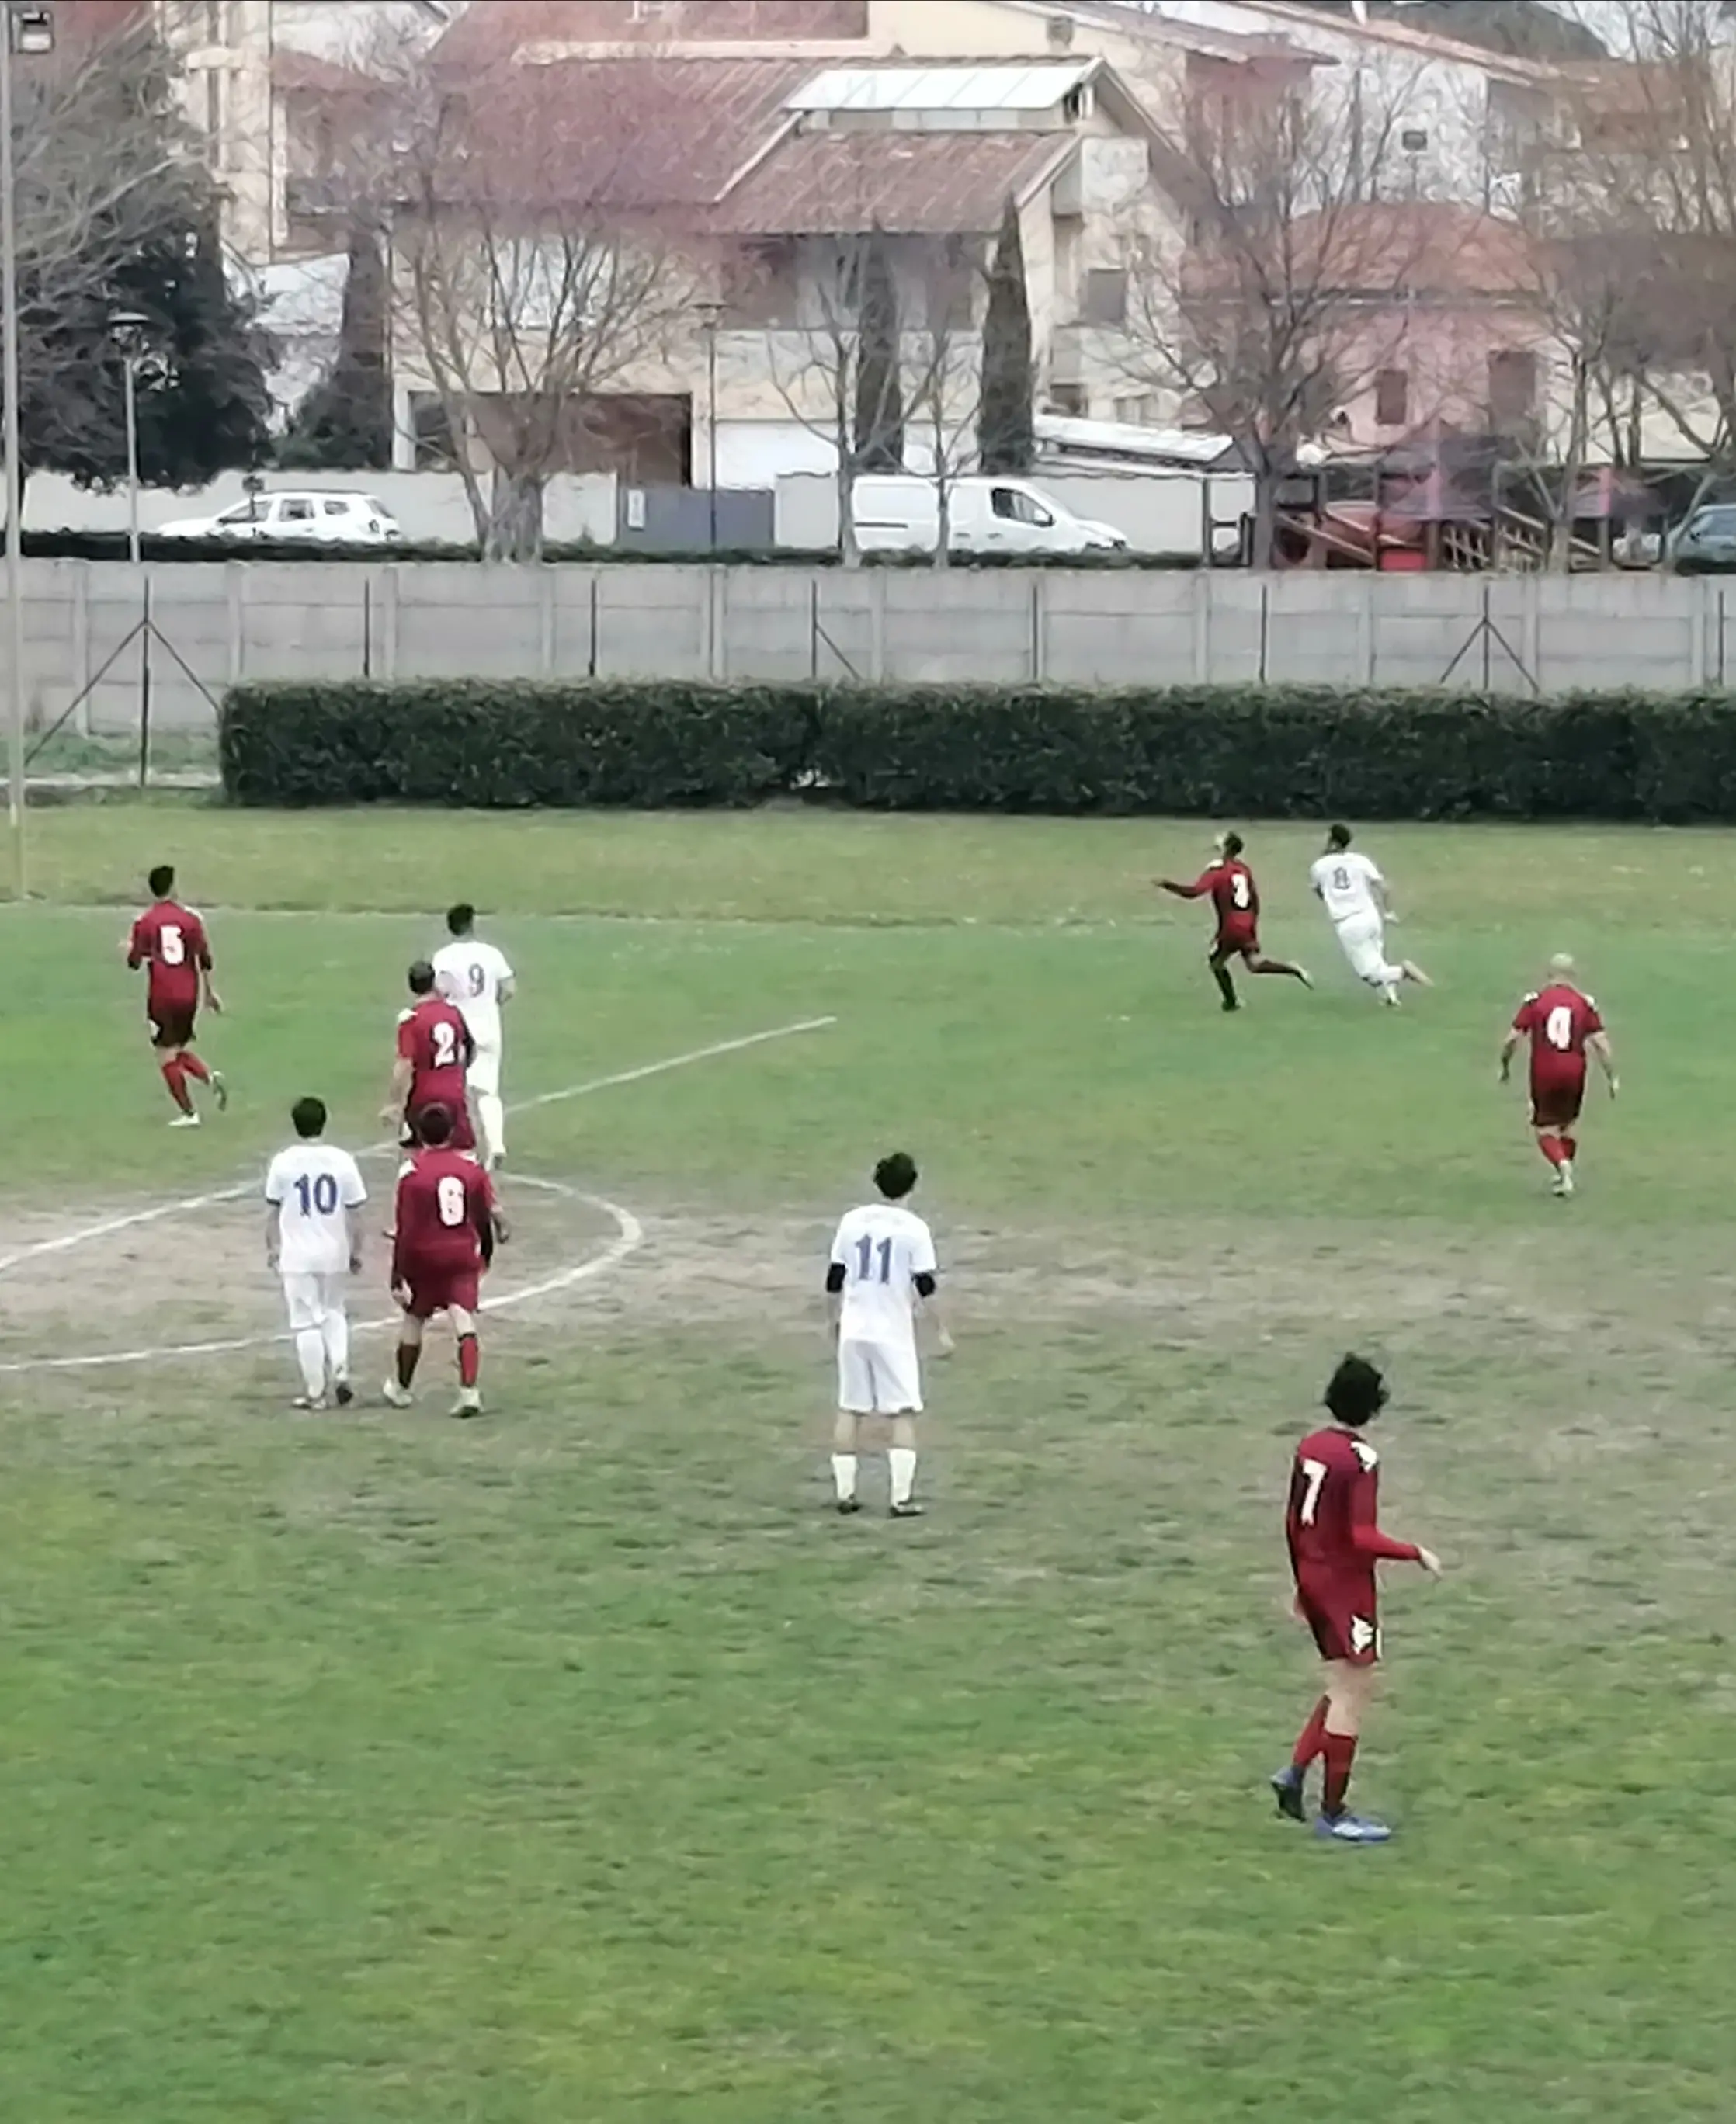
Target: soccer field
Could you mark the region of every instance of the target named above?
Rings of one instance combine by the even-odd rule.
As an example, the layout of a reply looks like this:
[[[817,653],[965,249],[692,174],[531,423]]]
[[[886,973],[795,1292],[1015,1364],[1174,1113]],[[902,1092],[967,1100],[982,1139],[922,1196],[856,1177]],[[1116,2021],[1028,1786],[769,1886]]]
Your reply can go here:
[[[1200,867],[1200,824],[761,816],[254,815],[156,803],[33,814],[35,907],[0,912],[9,1116],[0,1272],[0,1767],[5,1826],[0,2115],[27,2124],[1098,2123],[1728,2119],[1736,2100],[1729,1969],[1736,1819],[1730,1345],[1736,836],[1663,832],[1367,829],[1436,989],[1386,1013],[1353,985],[1304,886],[1312,830],[1249,829],[1269,947],[1314,967],[1320,990],[1244,980],[1245,1012],[1223,1017],[1202,964],[1208,919],[1149,886]],[[520,1227],[493,1281],[523,1299],[484,1323],[486,1422],[452,1424],[437,1337],[415,1412],[299,1417],[252,1190],[299,1093],[326,1096],[338,1141],[375,1142],[404,966],[464,895],[518,966],[505,1087],[515,1116],[507,1196]],[[1315,1693],[1312,1651],[1287,1618],[1280,1515],[1289,1453],[1345,1347],[1387,1364],[1384,1515],[1443,1553],[1446,1581],[1388,1572],[1386,1681],[1357,1765],[1357,1797],[1399,1830],[1384,1851],[1330,1849],[1273,1817],[1266,1784]],[[820,1278],[832,1223],[892,1146],[917,1155],[961,1346],[930,1378],[920,1524],[889,1522],[826,1509],[830,1375]],[[236,1096],[224,1120],[174,1134],[116,944],[154,860],[207,912],[228,1015],[202,1029]],[[1558,948],[1574,951],[1616,1041],[1623,1100],[1590,1107],[1576,1200],[1558,1203],[1493,1058],[1516,1000]],[[211,1340],[242,1348],[85,1370],[41,1362]],[[379,1240],[356,1314],[388,1312]],[[374,1333],[357,1379],[383,1377],[388,1337]]]

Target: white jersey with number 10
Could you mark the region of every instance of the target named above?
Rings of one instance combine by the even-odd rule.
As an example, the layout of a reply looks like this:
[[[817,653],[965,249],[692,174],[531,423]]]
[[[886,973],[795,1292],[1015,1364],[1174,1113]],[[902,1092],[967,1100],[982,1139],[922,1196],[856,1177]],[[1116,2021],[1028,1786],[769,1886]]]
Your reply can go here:
[[[478,1049],[497,1050],[501,1043],[501,988],[513,979],[513,970],[502,952],[494,946],[468,937],[453,940],[436,952],[432,961],[439,993],[459,1008]]]

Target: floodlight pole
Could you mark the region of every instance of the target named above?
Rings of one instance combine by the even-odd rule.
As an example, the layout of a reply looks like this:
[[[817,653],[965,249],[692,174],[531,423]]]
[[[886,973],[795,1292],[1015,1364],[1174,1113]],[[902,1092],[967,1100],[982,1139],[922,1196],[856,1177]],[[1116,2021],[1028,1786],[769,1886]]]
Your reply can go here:
[[[3,392],[3,437],[6,541],[7,674],[9,734],[9,806],[13,846],[13,890],[17,900],[26,897],[26,696],[23,662],[24,638],[21,562],[21,472],[20,461],[20,362],[12,78],[14,15],[10,0],[5,0],[0,26],[0,392]]]

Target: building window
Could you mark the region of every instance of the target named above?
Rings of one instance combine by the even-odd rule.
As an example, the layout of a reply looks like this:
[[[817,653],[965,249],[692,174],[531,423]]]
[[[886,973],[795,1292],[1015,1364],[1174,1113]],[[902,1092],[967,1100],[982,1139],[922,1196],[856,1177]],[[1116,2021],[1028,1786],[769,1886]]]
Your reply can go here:
[[[1375,419],[1377,425],[1388,428],[1405,426],[1409,421],[1409,372],[1395,368],[1379,370],[1375,378]]]
[[[1119,327],[1126,323],[1128,276],[1123,269],[1089,268],[1084,275],[1080,313],[1088,323]]]
[[[1489,392],[1491,425],[1498,432],[1527,421],[1535,411],[1536,395],[1536,359],[1527,350],[1501,350],[1489,355],[1488,366]]]
[[[1084,387],[1077,383],[1057,383],[1051,385],[1047,396],[1055,413],[1066,417],[1080,417],[1085,414],[1086,404]]]
[[[1161,395],[1153,391],[1119,398],[1114,402],[1114,417],[1119,422],[1128,425],[1152,427],[1163,425],[1164,408]]]

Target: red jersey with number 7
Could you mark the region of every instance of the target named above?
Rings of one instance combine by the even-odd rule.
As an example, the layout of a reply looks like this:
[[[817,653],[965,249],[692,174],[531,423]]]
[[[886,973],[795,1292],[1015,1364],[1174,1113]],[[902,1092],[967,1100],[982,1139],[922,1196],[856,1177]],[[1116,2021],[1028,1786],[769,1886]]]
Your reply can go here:
[[[419,1274],[478,1271],[492,1251],[494,1197],[488,1177],[474,1159],[445,1145],[416,1150],[401,1170],[397,1187],[394,1222],[393,1281],[415,1284]]]
[[[412,1064],[412,1078],[407,1101],[407,1111],[411,1116],[436,1102],[447,1107],[457,1120],[465,1113],[466,1073],[474,1051],[465,1021],[454,1003],[430,994],[401,1015],[398,1027],[397,1052]]]
[[[1513,1031],[1528,1035],[1530,1041],[1530,1072],[1532,1086],[1584,1079],[1587,1041],[1605,1029],[1594,1000],[1568,983],[1556,983],[1525,998],[1513,1021]]]
[[[154,1015],[158,1006],[175,1011],[192,1011],[198,1004],[201,970],[209,970],[212,955],[200,917],[192,910],[172,901],[157,901],[137,918],[131,931],[127,962],[129,968],[148,966],[148,999]]]
[[[1378,1520],[1378,1454],[1364,1439],[1342,1429],[1325,1428],[1310,1434],[1296,1450],[1286,1514],[1286,1539],[1297,1583],[1368,1576],[1377,1560],[1417,1561],[1418,1552],[1414,1545],[1393,1539],[1380,1530]]]

